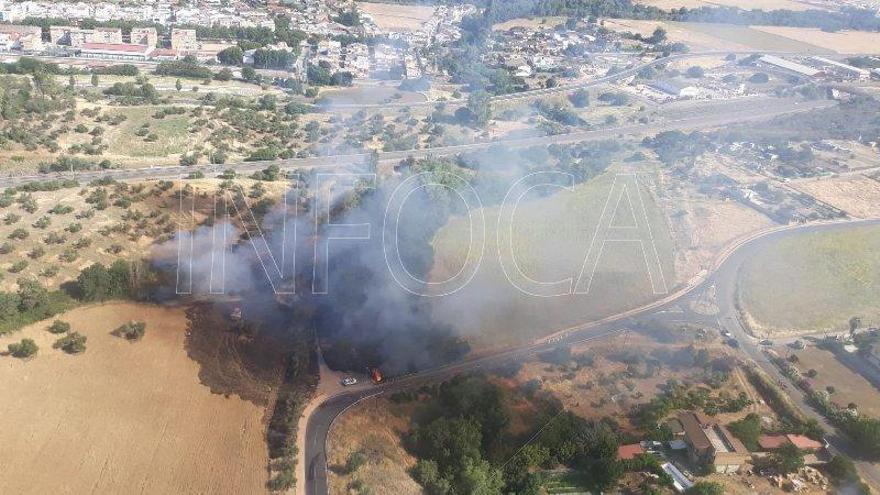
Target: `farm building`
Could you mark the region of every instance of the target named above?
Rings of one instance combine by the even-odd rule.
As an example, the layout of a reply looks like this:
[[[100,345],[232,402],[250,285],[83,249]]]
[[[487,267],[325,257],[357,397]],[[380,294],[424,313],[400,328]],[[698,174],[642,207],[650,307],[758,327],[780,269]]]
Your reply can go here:
[[[146,60],[154,50],[152,46],[136,44],[110,43],[85,43],[80,50],[80,56],[87,58],[96,58],[135,61]]]
[[[844,77],[862,80],[866,80],[870,77],[870,73],[868,70],[856,67],[823,57],[818,56],[814,56],[810,58],[811,63],[818,68],[822,69],[827,74],[836,74]]]
[[[692,462],[708,465],[714,465],[716,472],[725,473],[737,472],[751,457],[749,452],[739,439],[735,437],[722,425],[711,420],[702,413],[690,411],[683,411],[676,417],[682,427],[684,439],[688,446],[688,453]]]
[[[816,77],[822,74],[822,71],[802,64],[771,55],[765,55],[760,58],[759,62],[764,65],[783,70],[799,75],[809,77]]]

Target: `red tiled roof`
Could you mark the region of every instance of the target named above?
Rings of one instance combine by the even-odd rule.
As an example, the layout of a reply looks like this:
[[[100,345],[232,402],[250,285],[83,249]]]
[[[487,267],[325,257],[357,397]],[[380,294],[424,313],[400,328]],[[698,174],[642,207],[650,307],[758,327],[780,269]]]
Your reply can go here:
[[[812,439],[803,435],[798,435],[790,434],[785,436],[789,441],[797,447],[802,450],[818,450],[824,447],[822,443]]]
[[[627,460],[635,458],[639,454],[645,453],[640,444],[636,443],[636,444],[623,445],[619,446],[617,453],[618,459],[623,460]]]
[[[765,450],[774,450],[779,448],[789,442],[785,435],[761,435],[758,440],[758,443],[761,448]]]
[[[84,43],[81,49],[88,50],[93,50],[112,51],[130,53],[147,53],[151,47],[145,45],[133,44],[128,44],[124,43],[120,44],[112,43]]]

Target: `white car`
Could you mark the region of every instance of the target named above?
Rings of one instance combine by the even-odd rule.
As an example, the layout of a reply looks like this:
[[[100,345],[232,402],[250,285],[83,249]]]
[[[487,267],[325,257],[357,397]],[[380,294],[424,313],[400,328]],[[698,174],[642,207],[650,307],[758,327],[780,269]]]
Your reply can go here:
[[[353,385],[357,383],[357,379],[353,377],[347,377],[343,379],[341,383],[345,386],[349,386]]]

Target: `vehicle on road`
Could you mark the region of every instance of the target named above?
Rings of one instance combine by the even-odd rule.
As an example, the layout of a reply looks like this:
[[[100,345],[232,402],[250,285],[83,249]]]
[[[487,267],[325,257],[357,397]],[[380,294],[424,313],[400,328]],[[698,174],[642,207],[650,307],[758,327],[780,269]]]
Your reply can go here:
[[[724,330],[720,332],[722,336],[728,339],[732,338],[732,334],[731,332],[727,330]]]
[[[343,386],[349,386],[354,385],[358,383],[357,379],[353,377],[345,377],[341,382]]]

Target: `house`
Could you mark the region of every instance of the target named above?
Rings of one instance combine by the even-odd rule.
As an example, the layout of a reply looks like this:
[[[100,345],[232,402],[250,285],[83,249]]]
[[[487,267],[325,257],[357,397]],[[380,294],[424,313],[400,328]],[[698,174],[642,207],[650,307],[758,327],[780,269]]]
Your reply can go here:
[[[50,26],[49,30],[51,42],[57,45],[61,45],[75,47],[80,47],[88,43],[119,44],[123,42],[121,29],[117,28],[106,28],[84,29],[73,26]]]
[[[5,51],[16,50],[27,52],[43,51],[44,46],[42,41],[41,28],[36,26],[6,25],[0,25],[0,49]]]
[[[688,455],[692,462],[705,465],[713,465],[716,472],[725,473],[738,472],[742,466],[750,460],[751,455],[739,439],[735,437],[722,425],[710,419],[702,413],[691,411],[682,411],[676,416],[683,428],[683,438],[688,446]]]
[[[673,480],[673,486],[677,492],[681,493],[685,492],[695,485],[687,476],[685,476],[674,464],[667,462],[661,465],[661,467]]]
[[[197,53],[199,49],[195,29],[185,29],[173,28],[171,32],[171,48],[184,55]]]
[[[131,43],[152,46],[156,46],[158,42],[158,35],[155,27],[140,28],[136,27],[131,29]]]
[[[664,80],[650,82],[648,86],[655,90],[673,97],[684,98],[695,97],[699,95],[699,88],[680,81]]]
[[[637,456],[645,453],[644,449],[642,448],[641,444],[638,443],[634,444],[622,445],[618,447],[617,456],[618,460],[629,460],[633,459]]]

